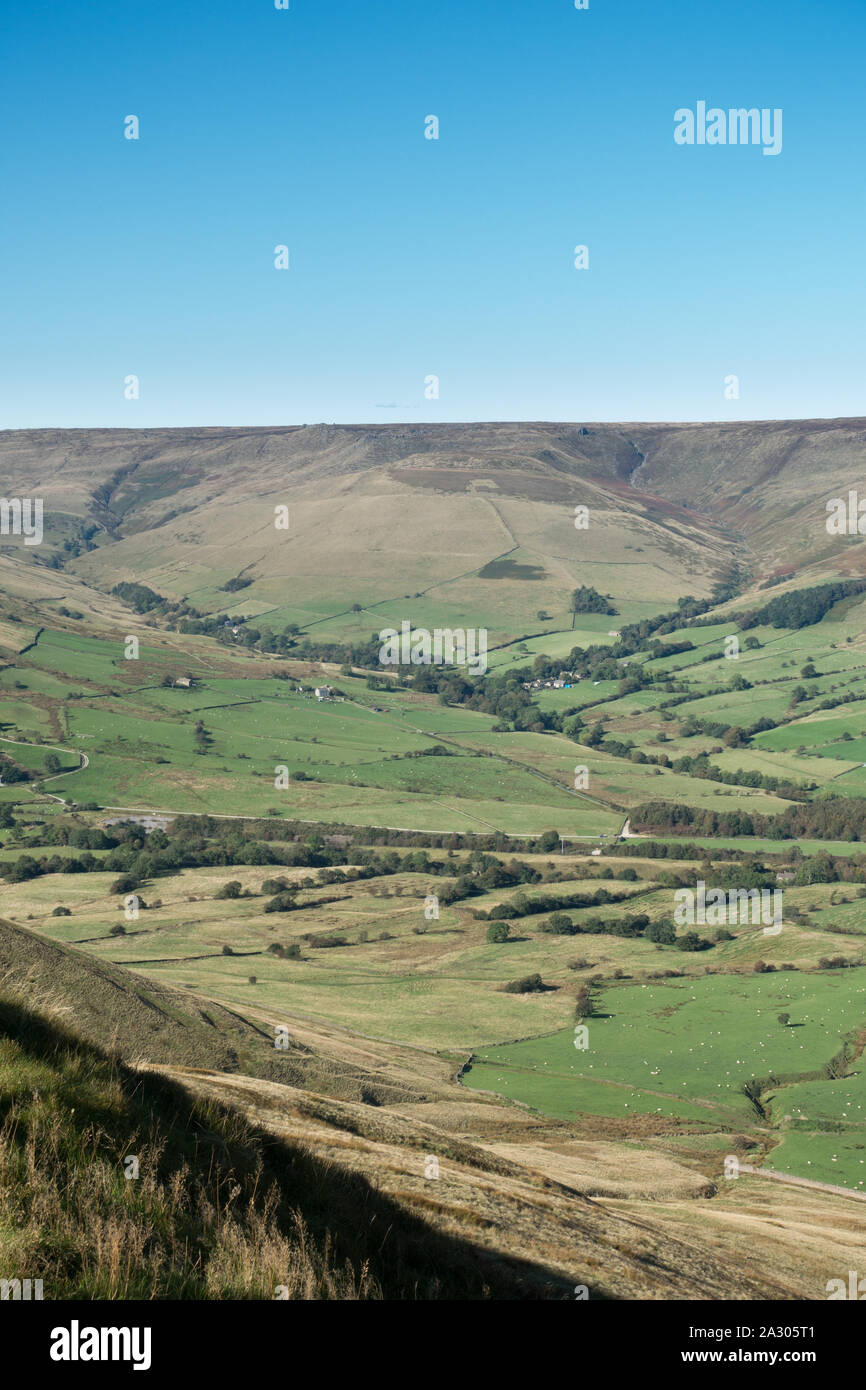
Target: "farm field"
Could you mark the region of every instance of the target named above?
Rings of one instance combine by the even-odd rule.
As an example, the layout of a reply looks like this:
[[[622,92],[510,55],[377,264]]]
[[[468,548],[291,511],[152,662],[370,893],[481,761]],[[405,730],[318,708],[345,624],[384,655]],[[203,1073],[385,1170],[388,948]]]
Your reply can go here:
[[[222,811],[230,790],[234,813],[263,815],[270,810],[314,820],[342,820],[349,824],[384,824],[429,831],[498,829],[508,833],[541,832],[554,816],[566,833],[591,834],[615,829],[618,817],[563,784],[561,791],[517,765],[461,747],[464,735],[491,728],[492,718],[475,711],[459,711],[399,692],[369,692],[360,679],[340,677],[346,698],[317,702],[309,688],[300,696],[292,682],[273,678],[207,679],[191,691],[145,685],[105,694],[92,683],[109,681],[116,670],[126,676],[130,666],[111,644],[49,638],[40,643],[40,661],[88,684],[74,691],[78,699],[56,704],[55,722],[62,725],[64,741],[87,754],[90,766],[50,785],[57,795],[74,789],[75,798],[111,806],[163,809],[173,812]],[[36,770],[45,753],[23,748],[21,761]],[[276,793],[274,783],[278,767],[287,767],[288,785]],[[196,745],[192,725],[201,719],[208,742]],[[15,703],[7,709],[7,729],[18,729]],[[51,713],[39,709],[38,730],[47,732]],[[61,687],[59,674],[52,674],[46,700]],[[34,681],[45,688],[48,679],[38,670]],[[446,756],[417,756],[432,751]]]
[[[687,843],[703,851],[716,849],[753,852],[764,855],[774,855],[783,854],[795,844],[806,855],[825,853],[844,857],[862,854],[865,850],[859,842],[802,838],[791,840],[776,840],[759,836],[733,836],[703,837],[699,835],[693,837],[689,836]],[[682,837],[652,835],[651,840],[671,845],[684,844]]]
[[[777,1172],[811,1177],[860,1189],[866,1189],[866,1144],[863,1139],[866,1120],[866,1085],[861,1057],[855,1065],[852,1074],[831,1082],[803,1082],[768,1092],[767,1098],[771,1116],[781,1130],[781,1140],[769,1157],[766,1166]]]
[[[866,686],[866,655],[845,644],[864,614],[861,602],[807,632],[785,633],[758,626],[738,661],[699,659],[724,645],[731,624],[675,631],[670,639],[695,642],[696,651],[647,660],[639,655],[634,666],[677,678],[692,698],[679,700],[669,713],[655,687],[623,695],[616,680],[579,680],[570,688],[536,692],[539,710],[561,721],[575,715],[579,726],[572,733],[494,732],[495,715],[448,705],[399,686],[372,690],[362,676],[328,675],[343,695],[320,704],[312,698],[309,669],[289,662],[282,672],[230,647],[220,651],[197,639],[194,657],[185,663],[199,683],[190,690],[170,686],[183,664],[161,634],[143,644],[139,661],[127,661],[120,641],[46,628],[18,666],[0,671],[0,682],[13,698],[4,703],[7,737],[47,738],[88,756],[89,766],[52,785],[53,793],[113,806],[180,811],[218,811],[231,785],[236,814],[276,814],[439,832],[450,826],[516,835],[554,828],[564,835],[608,836],[618,829],[617,816],[648,800],[687,798],[694,807],[729,810],[733,800],[764,817],[782,812],[786,803],[769,788],[741,783],[751,775],[857,798],[866,791],[866,735],[858,742],[860,721],[866,730],[866,700],[849,699]],[[742,729],[759,717],[782,722],[741,748],[721,749],[683,723],[712,719]],[[628,737],[642,756],[628,759],[582,744],[579,736],[594,723],[610,737]],[[673,771],[678,757],[707,754],[719,777],[741,779],[738,786]],[[799,707],[791,707],[792,690],[803,680],[795,666],[801,656],[820,668]],[[611,645],[607,615],[593,614],[585,627],[559,636],[603,637]],[[703,694],[736,667],[751,688]],[[653,609],[626,601],[616,621],[639,620]],[[502,652],[529,660],[543,636]],[[287,766],[290,781],[273,803],[275,767]],[[828,691],[843,704],[830,712],[813,708]],[[574,786],[577,766],[588,769],[586,794]],[[203,723],[206,742],[195,745],[191,724]],[[421,608],[414,621],[432,617]]]
[[[643,939],[586,933],[590,918],[600,913],[613,922],[643,912],[654,922],[671,919],[672,893],[649,879],[601,878],[595,863],[569,878],[567,861],[555,863],[556,881],[497,889],[443,908],[435,922],[424,919],[424,903],[438,881],[417,873],[327,887],[306,869],[279,871],[300,888],[296,911],[268,914],[261,883],[275,871],[258,867],[185,870],[141,887],[146,905],[133,925],[124,920],[121,900],[110,891],[114,873],[48,874],[30,882],[0,886],[0,913],[64,942],[81,945],[103,960],[124,965],[214,997],[229,1006],[256,1006],[276,1013],[298,1011],[399,1042],[435,1048],[474,1049],[527,1034],[543,1034],[564,1026],[571,1014],[575,985],[601,973],[644,982],[611,993],[616,1005],[659,988],[650,981],[659,968],[674,966],[703,987],[707,963],[731,987],[733,1011],[761,985],[750,973],[758,959],[795,964],[798,973],[766,977],[773,987],[804,992],[822,955],[859,959],[854,920],[841,914],[862,910],[863,900],[836,911],[825,908],[833,892],[827,884],[788,890],[784,900],[812,913],[809,927],[789,922],[775,939],[748,923],[707,952],[686,956]],[[579,930],[575,937],[544,934],[550,899],[603,891],[608,897],[601,907],[572,907],[567,914]],[[503,946],[488,943],[486,916],[504,908],[506,920],[519,897],[527,914],[511,920],[511,939]],[[547,988],[536,994],[504,994],[506,982],[539,971]],[[268,953],[273,944],[297,944],[301,958],[283,961]],[[306,944],[308,934],[338,937],[340,943],[322,951]],[[231,879],[248,895],[221,901],[217,893]],[[365,1013],[372,987],[376,995],[375,1027]],[[857,971],[842,971],[839,979],[855,979]],[[53,916],[58,905],[69,915]]]
[[[136,535],[77,557],[76,618],[53,585],[35,609],[12,593],[32,641],[0,660],[0,919],[103,967],[252,1023],[267,1038],[280,1027],[360,1056],[380,1048],[384,1073],[438,1067],[459,1106],[496,1107],[499,1146],[526,1124],[543,1133],[544,1170],[561,1176],[562,1144],[605,1143],[633,1164],[647,1155],[688,1166],[688,1183],[717,1191],[730,1152],[767,1170],[860,1190],[866,1180],[866,1097],[861,1095],[861,1046],[866,1028],[866,788],[866,601],[846,597],[805,628],[737,627],[737,606],[722,602],[704,622],[710,585],[695,585],[696,621],[662,617],[679,597],[658,579],[658,551],[605,557],[601,535],[582,575],[617,611],[570,614],[565,551],[509,545],[508,527],[530,526],[523,504],[477,499],[469,511],[501,529],[465,564],[471,529],[463,513],[433,573],[408,561],[402,584],[387,591],[371,562],[348,600],[341,570],[316,585],[322,559],[300,546],[289,600],[274,551],[248,585],[220,553],[218,516],[177,586],[169,521],[146,552]],[[486,628],[490,644],[488,674],[380,667],[375,634],[409,619],[415,627]],[[676,892],[698,882],[778,885],[785,904],[779,933],[742,918],[723,930],[675,921]],[[305,519],[322,538],[323,515],[311,499]],[[588,1028],[588,1047],[574,1047],[578,1020]]]
[[[823,1067],[836,1054],[846,1035],[863,1024],[866,973],[852,969],[833,977],[793,975],[701,979],[605,990],[597,1017],[587,1021],[589,1047],[578,1051],[573,1028],[541,1038],[479,1050],[462,1082],[475,1089],[491,1089],[563,1119],[589,1114],[609,1117],[654,1114],[698,1121],[711,1128],[746,1122],[755,1113],[743,1085],[773,1074],[787,1078]],[[827,1080],[788,1085],[773,1093],[773,1112],[804,1113],[816,1123],[815,1132],[800,1128],[774,1149],[770,1167],[827,1182],[862,1187],[866,1177],[860,1170],[863,1096],[858,1075],[852,1082]],[[842,1113],[853,1123],[844,1143],[819,1132],[818,1120]],[[780,1010],[790,1014],[791,1023],[785,1027],[776,1020]]]
[[[95,5],[17,5],[4,28],[4,321],[0,446],[0,1302],[45,1302],[51,1365],[93,1360],[153,1372],[265,1374],[312,1304],[560,1304],[584,1367],[628,1327],[620,1366],[807,1364],[828,1382],[857,1336],[827,1303],[866,1300],[866,440],[860,166],[866,2],[822,6],[663,7],[568,0],[532,5],[289,3]],[[46,1362],[23,1313],[5,1341]],[[180,1353],[159,1334],[184,1311]],[[254,1304],[295,1306],[257,1320]]]

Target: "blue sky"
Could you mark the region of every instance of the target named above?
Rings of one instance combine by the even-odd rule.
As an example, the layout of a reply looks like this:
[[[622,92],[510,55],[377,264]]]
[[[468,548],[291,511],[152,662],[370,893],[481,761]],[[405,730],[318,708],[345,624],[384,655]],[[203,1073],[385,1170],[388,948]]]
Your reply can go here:
[[[622,420],[769,418],[866,414],[862,64],[866,47],[866,7],[861,0],[736,0],[721,6],[685,0],[595,0],[582,12],[569,0],[292,0],[288,12],[265,0],[20,2],[6,7],[0,50],[0,428],[499,419]],[[703,101],[721,107],[782,108],[784,149],[775,158],[752,146],[680,147],[673,142],[674,111]],[[291,269],[274,270],[275,245],[289,245]],[[140,140],[123,138],[126,115],[140,117]],[[589,270],[573,268],[575,245],[589,246]],[[440,140],[424,139],[425,116],[440,118]],[[139,377],[140,399],[124,399],[125,378]],[[439,399],[425,400],[425,378],[439,377]],[[727,376],[739,377],[740,399],[725,399]]]

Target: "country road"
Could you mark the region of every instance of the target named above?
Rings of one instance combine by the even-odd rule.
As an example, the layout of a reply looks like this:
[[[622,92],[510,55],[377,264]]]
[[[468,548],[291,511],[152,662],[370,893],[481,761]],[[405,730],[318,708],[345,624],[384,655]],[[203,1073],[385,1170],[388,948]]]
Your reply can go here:
[[[89,757],[81,750],[73,749],[58,745],[34,744],[20,740],[14,740],[4,736],[0,736],[0,741],[17,746],[45,749],[47,751],[74,753],[80,760],[79,767],[65,772],[51,775],[39,779],[43,784],[61,777],[67,777],[79,771],[85,770],[89,765]],[[43,794],[65,805],[65,798],[46,792]]]

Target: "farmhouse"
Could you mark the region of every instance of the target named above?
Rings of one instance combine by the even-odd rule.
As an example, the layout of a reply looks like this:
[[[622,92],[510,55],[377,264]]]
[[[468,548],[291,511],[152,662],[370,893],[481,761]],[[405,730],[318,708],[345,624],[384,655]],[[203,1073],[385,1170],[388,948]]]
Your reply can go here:
[[[314,692],[317,700],[321,701],[332,698],[332,692],[330,688],[326,686],[321,687],[316,687]]]
[[[183,676],[175,679],[174,685],[178,687],[190,688],[195,685],[195,678],[188,676]]]

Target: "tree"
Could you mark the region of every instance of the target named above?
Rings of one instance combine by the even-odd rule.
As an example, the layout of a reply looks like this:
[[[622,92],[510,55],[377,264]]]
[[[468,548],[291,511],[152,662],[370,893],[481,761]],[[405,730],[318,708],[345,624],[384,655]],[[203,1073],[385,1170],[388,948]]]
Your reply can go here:
[[[503,987],[505,992],[522,994],[527,993],[544,991],[546,987],[544,986],[541,975],[537,973],[532,975],[510,982]]]
[[[676,939],[675,929],[672,923],[665,921],[652,921],[646,929],[645,938],[650,941],[665,945],[673,945]]]
[[[45,755],[44,762],[44,767],[47,773],[54,774],[59,773],[61,766],[61,760],[55,752],[50,752]]]
[[[594,1011],[594,1007],[590,990],[587,984],[582,984],[577,993],[575,1005],[575,1016],[578,1020],[592,1017]]]
[[[218,899],[235,899],[241,896],[242,885],[240,881],[235,880],[226,882],[214,896]]]
[[[282,877],[280,878],[268,878],[262,882],[260,890],[263,895],[271,895],[279,893],[289,887],[289,881]]]
[[[292,892],[285,892],[275,895],[265,906],[264,910],[266,913],[294,911],[298,905]]]
[[[554,912],[546,923],[542,924],[541,930],[549,934],[564,935],[573,935],[578,933],[579,929],[574,926],[571,919],[564,913],[560,912]]]
[[[138,885],[138,879],[131,874],[125,874],[113,881],[109,890],[111,894],[127,894],[133,891]]]
[[[509,940],[510,928],[508,922],[498,921],[491,923],[487,930],[486,937],[488,943],[495,944],[501,944]]]
[[[571,612],[576,613],[600,613],[610,615],[616,615],[617,610],[594,588],[590,586],[580,586],[573,591],[571,602]]]
[[[790,1013],[785,1012],[778,1014],[778,1022],[784,1026],[787,1026],[790,1020]]]
[[[680,950],[690,952],[701,951],[711,947],[711,943],[694,932],[688,932],[677,938],[674,943]]]

